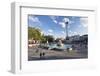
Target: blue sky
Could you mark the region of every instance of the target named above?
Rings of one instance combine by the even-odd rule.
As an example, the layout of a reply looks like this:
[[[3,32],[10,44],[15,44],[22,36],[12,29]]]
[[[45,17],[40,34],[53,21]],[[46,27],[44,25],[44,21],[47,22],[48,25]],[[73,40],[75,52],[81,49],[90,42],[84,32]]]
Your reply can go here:
[[[69,36],[78,35],[83,35],[88,33],[88,17],[73,16],[54,16],[40,15],[29,15],[28,18],[28,26],[38,28],[40,29],[42,34],[47,35],[52,35],[56,38],[65,38],[66,36],[66,27],[65,23],[67,20],[69,24],[68,25],[68,34]]]

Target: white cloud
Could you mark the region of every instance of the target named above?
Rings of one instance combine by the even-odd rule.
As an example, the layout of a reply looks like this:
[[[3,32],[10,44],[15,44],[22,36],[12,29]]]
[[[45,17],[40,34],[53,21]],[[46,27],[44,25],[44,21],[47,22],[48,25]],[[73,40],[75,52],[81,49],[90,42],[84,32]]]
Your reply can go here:
[[[33,16],[28,16],[30,17],[28,18],[34,22],[39,22],[39,19],[37,17]]]
[[[62,34],[66,34],[64,33],[66,32],[62,31],[61,30]]]
[[[74,36],[75,35],[79,34],[77,32],[73,32]]]
[[[47,35],[53,35],[53,30],[52,29],[48,29]]]
[[[69,18],[65,18],[64,17],[63,22],[69,22],[70,21]]]
[[[57,21],[58,16],[49,16],[52,20],[54,23],[61,25],[62,28],[65,28],[66,26],[65,22],[67,22],[68,20],[69,24],[73,23],[73,21],[70,21],[69,18],[66,17],[61,20],[63,21]],[[67,27],[70,28],[70,25]]]
[[[51,33],[54,31],[51,29],[49,29],[48,32]]]
[[[83,27],[88,27],[88,18],[86,17],[82,18],[80,18],[80,22]]]
[[[59,25],[63,26],[61,27],[63,28],[67,27],[66,26],[65,22],[69,22],[68,28],[70,28],[70,24],[74,23],[75,22],[68,20],[70,19],[66,17],[64,18],[63,18],[62,22],[59,22]]]
[[[53,35],[53,33],[48,33],[48,35]]]
[[[53,21],[53,22],[57,24],[58,23],[57,18],[59,16],[49,16]]]
[[[69,35],[78,35],[79,34],[75,31],[73,31],[69,30],[69,34],[70,33]]]
[[[29,20],[31,20],[33,22],[39,24],[37,25],[41,25],[41,23],[38,17],[34,16],[29,16]]]
[[[63,20],[64,23],[67,22],[70,24],[74,23],[74,21],[72,21],[68,18],[66,16]]]
[[[74,34],[70,29],[69,32],[69,36],[74,35]]]
[[[53,33],[49,32],[47,33],[45,34],[47,35],[53,35]]]
[[[55,24],[56,23],[57,24],[58,23],[57,20],[53,20]]]
[[[69,23],[70,24],[74,23],[75,22],[70,20]]]
[[[66,24],[63,22],[59,22],[59,25],[63,26],[61,27],[64,28],[66,27]]]
[[[63,22],[59,22],[59,25],[63,26],[62,27],[62,28],[66,28],[66,24]],[[68,28],[70,28],[70,25],[68,25]]]
[[[77,35],[79,33],[75,32],[71,32],[72,35]]]
[[[69,29],[69,33],[72,33],[71,29],[70,31]]]

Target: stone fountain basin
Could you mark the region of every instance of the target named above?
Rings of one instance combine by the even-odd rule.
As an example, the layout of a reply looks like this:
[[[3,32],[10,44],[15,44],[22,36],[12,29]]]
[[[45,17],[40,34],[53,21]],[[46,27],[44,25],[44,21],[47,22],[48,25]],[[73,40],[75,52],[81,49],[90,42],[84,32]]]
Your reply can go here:
[[[56,45],[58,44],[50,44],[46,45],[41,46],[49,49],[49,50],[53,50],[51,49],[56,50],[63,51],[69,49],[73,48],[72,47],[72,45],[70,44],[64,44],[61,46]]]

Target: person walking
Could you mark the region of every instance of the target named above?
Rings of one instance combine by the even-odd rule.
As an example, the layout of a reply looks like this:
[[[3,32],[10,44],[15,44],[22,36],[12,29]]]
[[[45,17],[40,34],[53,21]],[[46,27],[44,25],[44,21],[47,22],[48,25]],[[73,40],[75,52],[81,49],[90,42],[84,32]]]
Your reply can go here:
[[[40,60],[42,56],[42,53],[40,53]]]

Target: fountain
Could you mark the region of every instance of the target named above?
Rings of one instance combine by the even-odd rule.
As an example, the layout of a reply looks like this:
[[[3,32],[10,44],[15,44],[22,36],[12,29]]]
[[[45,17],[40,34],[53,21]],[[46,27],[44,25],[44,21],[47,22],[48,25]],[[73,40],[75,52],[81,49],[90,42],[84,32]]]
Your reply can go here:
[[[69,43],[68,31],[68,27],[69,23],[70,22],[68,18],[66,18],[65,17],[64,22],[66,26],[65,29],[66,33],[65,42],[63,43],[61,39],[56,43],[51,43],[50,45],[48,41],[46,42],[46,46],[43,47],[48,47],[46,48],[50,49],[63,50],[64,51],[65,50],[70,51],[68,50],[72,51],[72,45],[70,44]]]
[[[57,46],[63,46],[64,45],[60,39],[59,42],[58,41]]]

